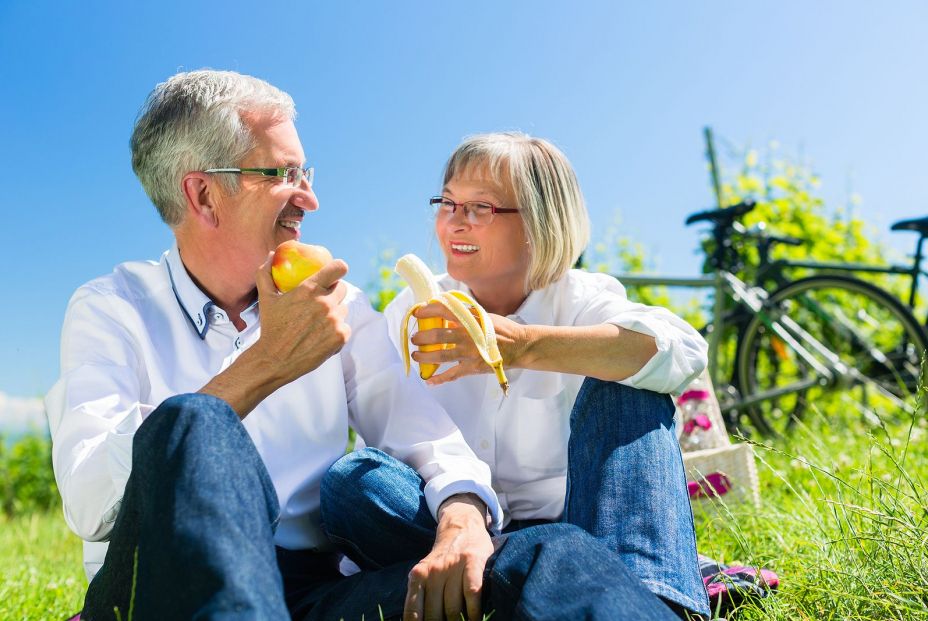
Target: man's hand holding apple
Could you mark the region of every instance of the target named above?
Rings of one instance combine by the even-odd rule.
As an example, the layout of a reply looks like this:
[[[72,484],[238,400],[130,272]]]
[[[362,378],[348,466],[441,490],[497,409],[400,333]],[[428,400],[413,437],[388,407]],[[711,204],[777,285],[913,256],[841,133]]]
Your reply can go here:
[[[269,254],[267,260],[257,271],[256,280],[261,318],[261,334],[258,340],[231,365],[202,388],[200,392],[216,396],[224,400],[243,418],[260,402],[279,388],[317,368],[344,346],[351,334],[350,328],[345,322],[348,310],[344,302],[348,287],[340,280],[348,273],[347,263],[333,259],[324,248],[300,244],[294,261],[281,261],[279,256],[286,248]],[[277,260],[277,273],[272,275],[272,266]],[[293,250],[292,244],[288,241],[288,249]]]
[[[346,285],[340,280],[347,274],[348,266],[342,260],[332,260],[329,255],[329,261],[300,266],[288,271],[283,278],[272,274],[273,257],[261,267],[256,275],[261,317],[261,336],[252,349],[258,348],[260,353],[277,367],[281,386],[315,369],[342,348],[350,336],[350,328],[345,322],[348,310],[343,301],[347,292]],[[285,278],[294,284],[284,292],[279,291],[280,283]],[[302,274],[292,272],[301,270]]]

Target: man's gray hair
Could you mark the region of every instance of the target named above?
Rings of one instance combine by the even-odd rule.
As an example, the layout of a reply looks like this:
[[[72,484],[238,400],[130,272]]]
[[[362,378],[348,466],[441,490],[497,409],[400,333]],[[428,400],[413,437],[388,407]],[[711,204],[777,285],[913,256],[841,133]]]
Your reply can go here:
[[[236,167],[254,146],[254,139],[242,116],[245,111],[268,112],[292,121],[297,117],[293,100],[288,94],[260,79],[230,71],[199,70],[177,74],[155,87],[139,113],[130,142],[133,169],[166,224],[173,227],[182,221],[187,208],[180,182],[188,172],[224,167]],[[220,181],[231,194],[238,190],[238,175],[220,175]]]
[[[549,141],[519,132],[501,132],[470,136],[459,145],[446,164],[442,180],[445,185],[457,176],[486,179],[499,188],[513,205],[505,205],[519,209],[529,246],[531,257],[525,292],[544,288],[561,278],[575,263],[589,241],[590,227],[584,200],[574,170],[565,155]]]

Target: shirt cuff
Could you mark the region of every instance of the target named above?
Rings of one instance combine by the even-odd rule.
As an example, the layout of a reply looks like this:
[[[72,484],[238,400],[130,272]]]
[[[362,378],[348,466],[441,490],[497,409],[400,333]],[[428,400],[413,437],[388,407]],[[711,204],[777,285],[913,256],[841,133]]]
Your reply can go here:
[[[480,498],[486,505],[491,518],[489,529],[492,535],[498,535],[502,527],[502,511],[496,494],[490,486],[478,483],[472,480],[462,480],[456,475],[445,473],[432,478],[426,485],[424,492],[428,506],[434,518],[438,521],[438,510],[442,503],[450,497],[459,494],[472,494]]]
[[[694,337],[660,330],[644,318],[628,321],[618,321],[612,320],[608,322],[623,328],[651,336],[655,339],[656,352],[646,364],[635,374],[619,382],[621,384],[665,394],[678,394],[705,369],[707,361],[705,340],[694,332]]]

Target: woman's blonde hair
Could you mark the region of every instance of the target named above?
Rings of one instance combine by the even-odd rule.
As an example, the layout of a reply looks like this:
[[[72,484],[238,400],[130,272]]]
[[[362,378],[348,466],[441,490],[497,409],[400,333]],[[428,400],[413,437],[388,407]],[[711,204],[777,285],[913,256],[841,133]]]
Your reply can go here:
[[[590,228],[588,215],[575,173],[565,155],[549,141],[518,132],[498,132],[467,137],[452,154],[445,167],[443,181],[445,185],[455,177],[483,177],[498,187],[521,213],[531,254],[526,286],[528,291],[544,288],[561,278],[576,262],[589,241]]]

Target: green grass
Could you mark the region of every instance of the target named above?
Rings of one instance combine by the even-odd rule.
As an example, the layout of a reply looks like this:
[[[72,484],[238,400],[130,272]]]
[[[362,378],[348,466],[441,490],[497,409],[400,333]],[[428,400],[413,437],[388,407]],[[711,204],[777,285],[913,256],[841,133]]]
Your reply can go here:
[[[734,561],[773,568],[781,578],[781,589],[777,596],[743,607],[734,618],[741,620],[854,620],[873,619],[928,620],[928,422],[923,411],[918,420],[877,421],[848,417],[829,422],[817,414],[786,439],[755,446],[761,483],[762,507],[736,506],[696,515],[699,551],[724,562]]]
[[[54,511],[11,518],[0,517],[0,619],[12,621],[31,620],[65,619],[80,609],[86,584],[82,565],[80,540],[68,530],[60,511]]]
[[[740,620],[928,620],[928,422],[923,412],[918,420],[868,421],[851,414],[830,421],[816,415],[787,440],[770,441],[756,447],[761,485],[762,507],[733,506],[697,515],[699,551],[722,561],[762,565],[774,569],[781,577],[781,590],[776,596],[741,608],[732,618]],[[68,532],[59,511],[9,519],[0,518],[0,619],[62,619],[79,608],[85,586],[80,559],[80,542]]]

